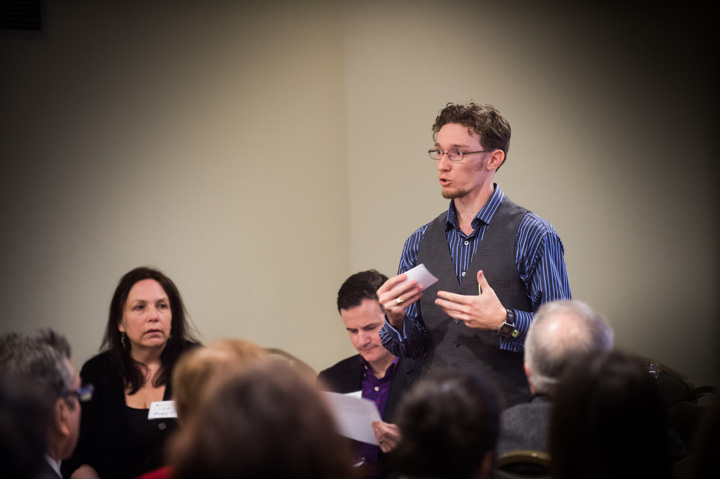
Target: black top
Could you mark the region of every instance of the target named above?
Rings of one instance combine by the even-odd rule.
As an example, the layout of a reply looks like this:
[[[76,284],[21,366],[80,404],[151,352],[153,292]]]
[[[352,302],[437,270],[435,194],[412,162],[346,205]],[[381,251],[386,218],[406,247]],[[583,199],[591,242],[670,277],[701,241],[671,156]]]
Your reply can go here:
[[[176,419],[147,419],[148,410],[128,408],[125,403],[124,384],[118,372],[111,363],[109,354],[105,352],[92,358],[85,363],[80,374],[83,384],[92,384],[94,388],[92,401],[82,403],[82,414],[79,440],[73,456],[62,462],[62,470],[64,477],[69,477],[75,469],[84,464],[92,466],[102,479],[127,479],[136,478],[144,473],[164,465],[163,450],[165,442],[176,427]],[[169,381],[165,388],[163,400],[169,400],[172,396],[172,386]]]

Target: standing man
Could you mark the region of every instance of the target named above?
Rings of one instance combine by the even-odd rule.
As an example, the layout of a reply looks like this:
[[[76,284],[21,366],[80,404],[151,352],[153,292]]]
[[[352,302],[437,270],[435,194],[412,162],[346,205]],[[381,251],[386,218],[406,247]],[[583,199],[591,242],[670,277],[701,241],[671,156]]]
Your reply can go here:
[[[494,182],[495,173],[506,159],[511,135],[510,125],[493,106],[478,104],[458,105],[450,103],[438,115],[433,126],[435,144],[428,154],[435,161],[443,197],[450,200],[449,208],[434,220],[415,231],[405,243],[397,275],[388,280],[377,292],[387,320],[380,333],[383,345],[396,356],[422,359],[423,374],[434,369],[474,369],[483,371],[491,377],[502,391],[507,406],[527,401],[530,395],[523,368],[523,343],[534,313],[543,302],[572,298],[563,257],[564,249],[558,234],[547,221],[510,201]],[[404,273],[419,264],[423,264],[440,280],[427,290],[413,280],[403,283],[407,278]]]
[[[77,444],[81,411],[80,400],[85,400],[91,389],[81,389],[79,374],[70,360],[70,346],[66,339],[51,330],[43,330],[27,335],[10,333],[0,338],[0,373],[6,380],[25,385],[38,394],[44,410],[46,441],[45,458],[39,465],[39,471],[34,479],[61,479],[60,462],[71,455]]]
[[[351,341],[358,354],[343,360],[319,374],[320,386],[339,394],[361,391],[362,397],[374,401],[383,421],[374,423],[373,428],[380,447],[364,443],[356,443],[357,463],[361,463],[365,477],[384,477],[388,470],[384,454],[393,450],[400,440],[399,430],[393,423],[394,413],[400,399],[420,373],[420,368],[414,359],[398,359],[384,348],[380,342],[379,331],[385,322],[384,313],[378,301],[376,292],[389,278],[373,269],[352,275],[342,284],[337,297],[337,307]]]

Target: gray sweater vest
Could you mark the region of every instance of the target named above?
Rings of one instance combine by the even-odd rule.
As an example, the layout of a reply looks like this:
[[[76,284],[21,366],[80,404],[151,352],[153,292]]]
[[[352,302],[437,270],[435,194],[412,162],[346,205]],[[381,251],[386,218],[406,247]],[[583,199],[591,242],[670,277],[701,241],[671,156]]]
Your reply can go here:
[[[507,407],[530,399],[529,387],[524,373],[522,352],[505,351],[499,348],[500,338],[495,331],[468,328],[462,321],[453,319],[434,304],[438,289],[465,295],[478,295],[477,271],[481,269],[502,304],[507,308],[531,312],[532,307],[526,288],[519,275],[515,259],[516,234],[520,223],[527,210],[505,198],[498,208],[480,244],[460,285],[456,276],[446,237],[447,212],[443,212],[428,226],[419,249],[417,264],[423,264],[440,280],[424,292],[419,302],[420,314],[428,332],[427,355],[423,361],[423,375],[434,369],[472,369],[481,371],[493,380],[502,392]]]

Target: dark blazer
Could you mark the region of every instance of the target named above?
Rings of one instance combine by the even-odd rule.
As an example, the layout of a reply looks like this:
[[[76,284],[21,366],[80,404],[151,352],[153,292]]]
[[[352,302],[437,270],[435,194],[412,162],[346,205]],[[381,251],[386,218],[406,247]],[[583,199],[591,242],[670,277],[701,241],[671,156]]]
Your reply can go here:
[[[91,401],[82,404],[82,412],[80,434],[78,444],[72,457],[62,462],[62,470],[64,477],[68,477],[78,467],[84,464],[92,465],[102,479],[122,479],[135,478],[146,472],[164,465],[163,456],[163,445],[176,426],[176,419],[160,419],[149,421],[153,432],[150,437],[136,438],[129,424],[122,379],[111,363],[109,355],[106,351],[92,358],[83,365],[80,375],[84,384],[89,383],[94,386],[93,397]],[[163,400],[170,400],[172,395],[172,386],[169,381],[165,389]]]
[[[362,386],[362,375],[363,369],[361,355],[356,355],[339,362],[333,366],[320,372],[318,376],[320,386],[330,391],[344,394],[360,390]],[[395,411],[402,396],[419,376],[421,371],[420,365],[416,360],[400,358],[396,366],[396,369],[388,395],[384,413],[382,417],[383,421],[393,423]]]
[[[548,397],[544,395],[535,395],[530,402],[515,405],[503,411],[500,417],[500,431],[496,450],[498,455],[517,450],[531,450],[549,452],[549,430],[550,416],[552,407]]]
[[[33,477],[33,479],[61,479],[60,475],[56,471],[44,457],[40,465],[39,471]]]

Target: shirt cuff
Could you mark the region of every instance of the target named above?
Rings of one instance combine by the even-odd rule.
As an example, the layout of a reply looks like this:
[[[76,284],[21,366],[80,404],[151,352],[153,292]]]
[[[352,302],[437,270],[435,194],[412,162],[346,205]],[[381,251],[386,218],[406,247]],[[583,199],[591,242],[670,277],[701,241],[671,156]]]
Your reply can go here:
[[[515,314],[515,328],[518,332],[517,337],[504,338],[500,337],[500,349],[517,352],[521,352],[524,348],[524,342],[530,323],[534,317],[534,313],[512,309]]]
[[[407,316],[404,318],[403,323],[402,331],[399,331],[391,325],[391,324],[388,320],[385,314],[385,324],[383,328],[386,334],[388,334],[398,341],[403,341],[407,339],[407,335],[405,329],[407,322]]]

